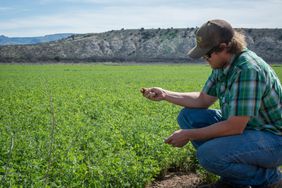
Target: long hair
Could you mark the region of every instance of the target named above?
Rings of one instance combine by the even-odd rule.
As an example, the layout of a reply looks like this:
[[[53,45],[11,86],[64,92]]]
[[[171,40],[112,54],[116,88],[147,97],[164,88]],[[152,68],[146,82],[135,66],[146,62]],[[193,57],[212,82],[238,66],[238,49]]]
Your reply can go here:
[[[233,37],[230,43],[228,44],[230,45],[228,51],[228,52],[232,54],[236,54],[240,53],[243,49],[247,47],[247,44],[245,39],[245,35],[242,33],[235,30],[233,31],[235,32]]]

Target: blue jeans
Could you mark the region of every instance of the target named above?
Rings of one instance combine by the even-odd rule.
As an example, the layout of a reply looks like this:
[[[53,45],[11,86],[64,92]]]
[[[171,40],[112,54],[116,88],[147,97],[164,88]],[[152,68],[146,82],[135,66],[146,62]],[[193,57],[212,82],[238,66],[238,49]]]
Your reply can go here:
[[[282,175],[278,168],[282,163],[282,136],[279,136],[266,131],[246,130],[240,135],[235,135],[215,138],[210,140],[192,141],[193,146],[197,149],[197,158],[200,164],[207,170],[220,176],[222,180],[237,185],[250,185],[253,187],[263,187],[266,185],[272,184],[282,179]],[[201,109],[195,109],[183,108],[179,114],[178,119],[178,123],[181,129],[191,129],[205,127],[223,120],[219,110]]]

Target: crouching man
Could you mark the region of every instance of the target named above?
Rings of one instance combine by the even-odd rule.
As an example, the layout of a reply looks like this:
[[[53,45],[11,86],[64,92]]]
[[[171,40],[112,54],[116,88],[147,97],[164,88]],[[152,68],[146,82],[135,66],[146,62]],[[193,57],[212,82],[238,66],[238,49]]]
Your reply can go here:
[[[196,46],[189,51],[188,55],[193,58],[204,58],[212,68],[212,72],[203,88],[201,92],[194,92],[182,93],[170,91],[157,87],[141,89],[143,96],[151,100],[156,101],[164,100],[185,107],[180,113],[178,117],[178,123],[181,129],[174,132],[165,142],[175,147],[181,147],[185,145],[190,141],[197,150],[197,157],[201,165],[207,170],[221,177],[219,181],[209,185],[201,186],[204,188],[238,188],[242,187],[263,188],[282,188],[282,175],[278,168],[282,163],[282,88],[279,79],[271,67],[261,58],[251,51],[246,48],[246,43],[243,35],[233,29],[229,23],[223,20],[210,20],[201,26],[196,32]],[[207,109],[217,100],[219,100],[220,110]]]

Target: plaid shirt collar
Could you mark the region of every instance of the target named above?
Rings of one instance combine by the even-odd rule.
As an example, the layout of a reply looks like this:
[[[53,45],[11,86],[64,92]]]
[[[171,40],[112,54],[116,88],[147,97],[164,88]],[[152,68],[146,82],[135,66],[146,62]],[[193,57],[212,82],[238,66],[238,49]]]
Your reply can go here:
[[[234,62],[234,60],[236,56],[237,55],[232,55],[230,60],[231,61],[227,64],[228,65],[223,68],[222,69],[222,73],[226,76],[227,76],[229,71],[231,67]]]
[[[242,52],[237,55],[234,54],[232,55],[230,60],[228,64],[226,65],[228,66],[226,66],[221,69],[219,69],[220,79],[221,81],[221,79],[225,79],[228,75],[231,68],[232,67],[234,66],[235,61],[237,58],[238,57],[244,52],[248,50],[247,49],[246,47]]]
[[[232,55],[232,56],[229,63],[228,62],[227,66],[224,67],[220,69],[215,70],[218,72],[219,77],[218,77],[220,81],[221,81],[225,80],[228,74],[230,69],[231,69],[232,65],[234,62],[234,60],[236,56],[234,55]]]

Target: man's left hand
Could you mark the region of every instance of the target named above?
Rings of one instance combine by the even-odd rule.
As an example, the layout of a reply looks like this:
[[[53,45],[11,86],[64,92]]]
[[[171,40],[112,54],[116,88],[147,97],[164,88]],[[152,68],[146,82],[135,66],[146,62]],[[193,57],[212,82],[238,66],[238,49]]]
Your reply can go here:
[[[189,130],[182,129],[175,131],[175,132],[166,139],[165,138],[165,143],[172,145],[174,147],[182,147],[187,144],[190,140],[189,139]]]

